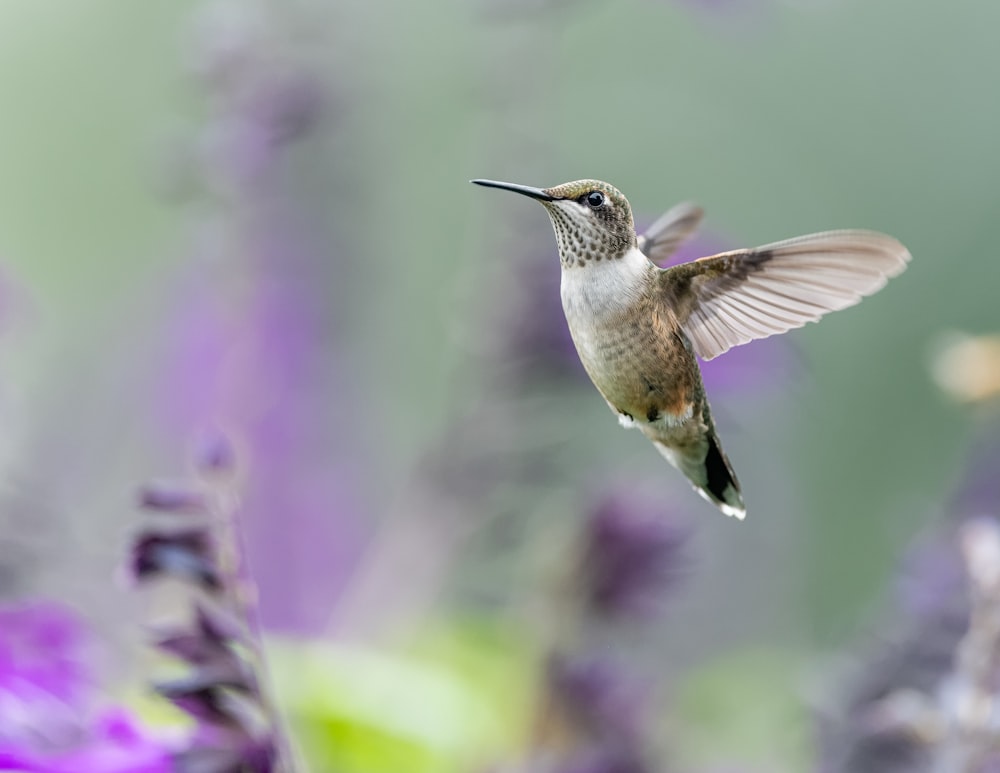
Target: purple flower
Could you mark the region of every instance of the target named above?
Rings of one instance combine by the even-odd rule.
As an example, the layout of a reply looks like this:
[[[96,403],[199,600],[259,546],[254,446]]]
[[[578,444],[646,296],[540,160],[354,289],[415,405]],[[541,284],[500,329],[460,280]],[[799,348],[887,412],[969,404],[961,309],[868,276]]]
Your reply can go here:
[[[603,496],[586,525],[581,576],[584,597],[590,609],[601,616],[639,618],[652,616],[661,611],[668,593],[684,573],[683,549],[688,532],[670,520],[662,507],[635,494],[620,491]]]
[[[260,183],[270,185],[264,178],[281,161],[283,146],[304,136],[316,126],[326,108],[325,86],[316,75],[294,63],[279,37],[269,27],[278,25],[262,11],[250,8],[226,8],[211,4],[199,14],[190,52],[192,69],[200,78],[212,118],[205,127],[201,151],[208,179],[222,183],[223,189],[239,190]]]
[[[213,557],[214,547],[212,537],[204,528],[194,527],[181,530],[163,532],[152,530],[142,534],[134,541],[130,569],[132,574],[138,581],[167,574],[184,577],[212,593],[220,589],[222,582]]]
[[[24,773],[128,773],[171,773],[174,769],[170,753],[162,743],[152,739],[125,711],[115,709],[104,712],[89,728],[86,736],[73,748],[57,750],[41,750],[11,747],[0,742],[0,769],[20,771]]]
[[[964,563],[958,544],[954,540],[946,538],[939,530],[918,541],[905,555],[897,582],[901,605],[907,614],[918,619],[933,617],[950,612],[960,618],[968,614],[969,601],[967,568]],[[975,443],[968,457],[967,466],[949,502],[948,521],[953,527],[982,517],[1000,521],[1000,444],[995,435],[990,434]]]
[[[252,83],[248,94],[240,94],[240,103],[225,105],[226,113],[207,129],[203,138],[202,155],[212,160],[209,170],[217,176],[215,182],[223,191],[232,186],[248,186],[266,183],[266,176],[279,161],[284,145],[305,135],[317,122],[322,112],[324,98],[319,82],[306,74],[290,72],[260,79]]]
[[[936,539],[926,539],[911,548],[905,557],[896,583],[901,605],[905,613],[917,619],[933,618],[950,610],[959,610],[964,616],[968,605],[968,590],[966,573],[957,546],[951,542],[942,540],[939,535]]]
[[[69,610],[52,602],[37,602],[0,610],[0,770],[14,770],[32,773],[166,773],[171,770],[169,745],[144,730],[123,708],[95,708],[92,678],[87,660],[89,640],[77,617]]]
[[[855,679],[847,683],[839,711],[823,717],[820,736],[821,770],[825,773],[883,773],[965,769],[965,765],[946,763],[949,754],[976,750],[993,745],[992,728],[967,724],[967,701],[996,700],[995,635],[996,604],[994,578],[997,547],[997,518],[1000,511],[995,448],[990,442],[975,455],[944,526],[918,543],[905,559],[899,584],[902,613],[892,616],[892,626],[877,649],[861,667]],[[986,580],[986,587],[977,587],[977,580]]]
[[[230,439],[219,431],[207,432],[199,437],[193,456],[196,470],[204,476],[213,477],[222,477],[231,475],[237,470],[236,451]]]
[[[988,516],[1000,519],[1000,430],[995,423],[989,429],[987,434],[976,442],[968,454],[966,468],[952,501],[951,508],[955,519],[962,519]]]
[[[163,651],[194,665],[204,665],[222,661],[228,661],[235,656],[229,642],[238,641],[246,635],[244,627],[234,620],[225,619],[221,610],[211,609],[203,603],[197,603],[193,628],[180,630],[172,629],[163,630],[155,645]]]
[[[65,608],[53,602],[36,602],[0,609],[0,688],[7,698],[19,695],[27,700],[33,695],[49,695],[71,704],[80,703],[89,689],[89,670],[85,661],[85,634],[79,621]],[[0,722],[0,738],[8,728]]]
[[[202,17],[201,39],[194,54],[206,97],[208,121],[194,132],[200,137],[190,154],[200,189],[221,205],[209,211],[205,242],[169,295],[179,300],[165,326],[165,351],[160,358],[157,404],[164,435],[175,444],[208,426],[223,426],[243,440],[247,470],[262,473],[247,475],[242,513],[251,567],[259,588],[261,617],[266,626],[299,632],[322,630],[367,538],[368,526],[357,495],[359,450],[352,438],[363,436],[349,379],[343,373],[336,321],[345,265],[332,241],[316,235],[334,232],[326,216],[330,201],[310,220],[311,198],[294,190],[295,175],[285,174],[289,147],[309,136],[326,111],[326,84],[300,64],[304,51],[293,49],[266,16],[241,7]]]
[[[506,291],[497,295],[505,302],[493,312],[494,317],[490,328],[498,331],[501,337],[496,359],[503,363],[511,363],[513,375],[520,380],[534,380],[540,378],[568,378],[585,382],[587,377],[573,344],[562,309],[560,298],[560,268],[550,232],[536,227],[528,230],[522,241],[533,246],[528,250],[513,248],[518,261],[513,273],[515,281]]]
[[[242,746],[236,745],[224,739],[216,739],[216,745],[208,742],[192,748],[174,756],[175,773],[271,773],[279,769],[275,767],[275,750],[268,742],[253,742],[247,743],[241,738]]]
[[[168,512],[181,512],[197,514],[204,513],[207,505],[205,499],[204,492],[187,486],[165,483],[155,483],[145,486],[140,492],[140,505],[150,509]]]
[[[129,560],[130,572],[140,580],[177,579],[189,585],[194,615],[161,629],[154,643],[161,650],[189,665],[183,675],[155,685],[156,692],[196,721],[196,731],[174,758],[177,770],[216,773],[255,771],[270,773],[281,758],[286,767],[293,764],[278,712],[264,684],[265,666],[254,605],[255,588],[246,571],[238,506],[235,450],[225,437],[216,433],[197,445],[193,459],[203,487],[176,486],[165,489],[168,494],[152,496],[148,492],[165,490],[146,487],[140,499],[146,521],[154,522],[134,537]],[[191,518],[191,500],[201,517]],[[201,497],[183,494],[200,490]]]
[[[885,633],[878,646],[858,668],[857,673],[843,684],[839,710],[824,715],[820,724],[820,769],[825,773],[889,773],[927,770],[933,754],[932,748],[920,742],[907,723],[910,712],[898,696],[936,695],[954,663],[956,650],[968,627],[969,617],[968,587],[958,550],[947,536],[940,534],[918,546],[905,563],[900,595],[906,615],[893,615],[891,629]]]
[[[548,668],[548,682],[552,694],[565,715],[589,738],[625,743],[637,740],[641,732],[649,697],[644,687],[629,676],[619,664],[607,658],[595,656],[571,656],[555,655],[550,660]]]
[[[979,764],[978,773],[1000,773],[1000,755],[996,754],[990,754],[987,758],[980,761]]]
[[[578,754],[556,767],[555,773],[651,773],[654,769],[644,760],[636,749],[630,746],[613,746],[608,748],[600,747],[592,748]]]

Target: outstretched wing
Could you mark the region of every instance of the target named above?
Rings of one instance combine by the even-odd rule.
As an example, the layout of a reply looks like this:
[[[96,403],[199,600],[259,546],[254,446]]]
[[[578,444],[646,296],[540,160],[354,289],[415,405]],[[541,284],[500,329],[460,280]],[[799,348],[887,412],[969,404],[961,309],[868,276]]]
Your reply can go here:
[[[738,345],[799,327],[831,311],[846,308],[883,287],[889,278],[901,273],[910,258],[908,250],[894,238],[872,231],[844,230],[819,233],[790,239],[752,249],[732,251],[672,267],[660,273],[663,288],[698,356],[707,361]]]
[[[669,258],[682,243],[696,231],[703,217],[703,209],[691,203],[687,202],[674,206],[651,225],[637,240],[638,248],[653,262],[661,262]]]

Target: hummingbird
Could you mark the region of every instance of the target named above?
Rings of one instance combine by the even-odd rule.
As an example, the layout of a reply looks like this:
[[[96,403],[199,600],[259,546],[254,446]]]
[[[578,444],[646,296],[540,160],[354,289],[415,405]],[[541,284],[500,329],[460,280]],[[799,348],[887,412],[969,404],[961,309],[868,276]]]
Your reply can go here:
[[[868,230],[833,230],[779,241],[754,248],[729,251],[666,268],[656,266],[697,230],[704,212],[692,203],[680,203],[655,221],[645,233],[637,236],[630,204],[618,188],[593,178],[540,188],[477,178],[471,183],[520,193],[545,206],[555,233],[561,266],[561,302],[574,345],[588,376],[625,428],[638,428],[673,466],[679,469],[701,495],[728,516],[744,519],[746,509],[738,480],[720,443],[696,358],[709,361],[733,347],[803,326],[828,312],[846,308],[877,291],[904,269],[911,255],[901,243],[888,235]]]

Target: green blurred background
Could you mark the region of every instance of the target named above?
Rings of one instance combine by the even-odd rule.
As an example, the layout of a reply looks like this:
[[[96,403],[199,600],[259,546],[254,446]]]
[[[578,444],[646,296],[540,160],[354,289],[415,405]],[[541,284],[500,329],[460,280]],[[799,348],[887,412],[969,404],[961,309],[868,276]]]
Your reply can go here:
[[[289,164],[288,179],[305,207],[334,222],[344,283],[334,291],[346,347],[337,363],[361,401],[364,502],[375,513],[400,510],[399,492],[432,448],[447,455],[447,428],[497,395],[486,344],[504,314],[486,306],[527,291],[534,277],[512,253],[537,255],[540,270],[553,271],[555,246],[540,207],[467,185],[472,176],[546,185],[587,176],[619,186],[646,221],[682,199],[706,208],[706,228],[729,246],[751,245],[827,228],[868,227],[898,236],[914,254],[910,268],[872,300],[788,336],[790,366],[760,387],[713,396],[720,430],[744,488],[750,517],[740,525],[712,512],[634,433],[621,433],[595,391],[556,385],[506,394],[530,444],[556,443],[563,475],[551,489],[507,489],[487,507],[519,513],[516,559],[508,567],[486,520],[466,539],[470,556],[500,553],[485,565],[459,560],[450,581],[474,597],[547,560],[550,511],[566,514],[600,481],[627,475],[694,517],[694,573],[676,611],[673,669],[725,660],[725,674],[784,673],[780,653],[820,653],[853,640],[877,608],[902,546],[946,507],[977,431],[976,418],[937,391],[927,365],[936,340],[951,330],[991,333],[999,326],[1000,265],[993,245],[1000,203],[999,5],[965,0],[944,4],[894,0],[539,2],[321,2],[276,6],[332,95],[327,120]],[[103,485],[120,493],[178,450],[155,448],[112,428],[73,430],[73,415],[119,400],[141,378],[125,357],[106,367],[108,350],[140,351],[158,305],[171,303],[156,288],[183,260],[198,207],[172,201],[172,145],[202,120],[199,88],[187,58],[195,3],[6,0],[0,6],[0,269],[10,298],[0,341],[0,405],[8,423],[0,449],[14,467],[53,414],[66,418],[65,444],[90,444],[117,459]],[[59,570],[35,566],[44,588],[70,593],[75,571],[99,574],[109,559],[104,547],[74,552],[58,528],[49,546]],[[74,500],[71,487],[54,499],[52,511]]]

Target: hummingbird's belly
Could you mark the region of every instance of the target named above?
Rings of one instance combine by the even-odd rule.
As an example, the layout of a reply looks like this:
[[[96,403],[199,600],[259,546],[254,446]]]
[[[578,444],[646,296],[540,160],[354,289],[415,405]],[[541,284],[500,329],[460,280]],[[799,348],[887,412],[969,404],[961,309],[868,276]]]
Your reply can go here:
[[[696,362],[682,339],[660,325],[649,314],[610,320],[605,324],[571,325],[571,333],[583,365],[594,384],[613,408],[622,414],[639,422],[674,424],[682,423],[700,412],[695,410],[701,390]]]

